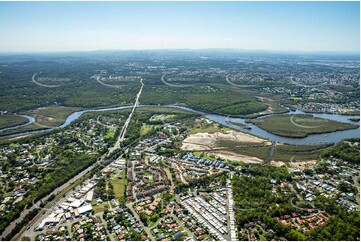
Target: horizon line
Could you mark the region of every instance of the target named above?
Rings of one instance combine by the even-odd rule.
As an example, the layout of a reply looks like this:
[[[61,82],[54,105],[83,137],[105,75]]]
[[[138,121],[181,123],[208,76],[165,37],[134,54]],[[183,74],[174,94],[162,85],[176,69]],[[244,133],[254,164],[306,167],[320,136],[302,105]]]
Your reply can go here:
[[[0,51],[0,54],[53,54],[60,53],[58,54],[73,53],[84,53],[107,52],[121,52],[144,51],[201,51],[218,51],[241,52],[261,52],[282,53],[321,53],[328,54],[326,53],[333,54],[356,54],[360,55],[360,50],[356,51],[346,50],[345,51],[339,50],[278,50],[256,49],[249,49],[227,48],[155,48],[153,49],[147,48],[143,49],[109,49],[87,50],[60,50],[38,51]]]

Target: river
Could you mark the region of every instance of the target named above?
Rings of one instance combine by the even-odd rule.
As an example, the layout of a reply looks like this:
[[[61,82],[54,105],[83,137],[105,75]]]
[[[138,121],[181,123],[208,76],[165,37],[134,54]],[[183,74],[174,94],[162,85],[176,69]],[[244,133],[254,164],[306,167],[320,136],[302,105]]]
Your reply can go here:
[[[16,129],[30,124],[35,122],[35,118],[31,116],[25,115],[18,115],[16,116],[20,116],[28,119],[28,122],[23,124],[13,126],[1,129],[0,128],[0,133],[5,131],[10,130]]]
[[[338,131],[322,134],[316,134],[310,135],[304,138],[292,138],[284,137],[272,134],[251,123],[246,123],[246,120],[241,118],[227,118],[227,116],[206,113],[192,109],[187,107],[171,105],[139,105],[139,107],[169,107],[176,108],[196,113],[201,114],[213,121],[240,131],[259,136],[274,142],[284,143],[298,145],[320,144],[325,143],[337,143],[346,138],[360,137],[360,127],[350,130]],[[57,128],[63,128],[69,125],[83,114],[89,112],[95,112],[114,111],[132,108],[131,104],[127,106],[123,106],[110,108],[96,109],[92,109],[75,112],[69,115],[64,123],[58,127],[54,128],[24,132],[0,137],[2,138],[9,137],[13,137],[30,134],[45,132],[53,130]],[[299,110],[294,111],[290,111],[286,114],[307,114],[315,117],[332,120],[340,122],[358,125],[360,123],[349,120],[350,118],[354,118],[359,116],[349,115],[326,114],[322,113],[306,113]],[[18,128],[35,122],[34,117],[23,115],[21,116],[28,118],[29,123],[0,130],[1,133],[6,130]],[[231,124],[226,121],[230,121],[238,123],[251,127],[251,129],[247,129]],[[259,119],[266,117],[262,115]]]

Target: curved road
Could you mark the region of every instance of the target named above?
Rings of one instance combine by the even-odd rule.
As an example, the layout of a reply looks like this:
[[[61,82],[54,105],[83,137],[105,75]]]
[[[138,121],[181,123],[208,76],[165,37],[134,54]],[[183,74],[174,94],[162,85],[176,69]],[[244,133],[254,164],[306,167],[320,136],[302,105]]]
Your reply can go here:
[[[186,85],[176,84],[172,84],[166,81],[165,82],[164,76],[167,74],[163,74],[161,78],[161,81],[168,86],[173,87],[182,87],[180,88],[184,87],[188,87],[193,85]]]
[[[52,88],[59,87],[61,86],[59,85],[48,85],[40,83],[35,80],[35,76],[40,73],[37,73],[33,75],[32,78],[32,82],[33,82],[38,85],[44,87]]]
[[[236,84],[230,81],[229,78],[230,74],[229,73],[226,77],[226,81],[231,85],[239,88],[249,87],[253,87],[255,85],[242,85]]]

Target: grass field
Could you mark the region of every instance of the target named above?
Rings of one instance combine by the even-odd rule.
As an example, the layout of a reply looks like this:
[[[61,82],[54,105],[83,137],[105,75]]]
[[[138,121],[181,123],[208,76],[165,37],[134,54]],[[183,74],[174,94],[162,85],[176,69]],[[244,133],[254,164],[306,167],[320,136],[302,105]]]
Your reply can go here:
[[[171,114],[175,114],[179,113],[186,114],[195,114],[192,112],[187,111],[180,109],[175,108],[159,107],[140,107],[136,109],[136,112],[147,112],[154,113]]]
[[[106,138],[113,138],[115,134],[115,130],[111,130],[109,129],[105,137]]]
[[[252,119],[250,122],[271,133],[274,134],[286,137],[302,138],[307,136],[311,134],[316,134],[325,133],[356,128],[357,126],[350,124],[342,123],[330,120],[318,118],[315,118],[309,115],[277,115],[275,116],[267,117],[260,119]]]
[[[216,123],[208,123],[204,120],[200,120],[202,121],[195,122],[193,126],[192,128],[191,126],[190,134],[203,133],[208,133],[223,132],[224,130],[221,126],[220,124]]]
[[[236,142],[228,140],[222,140],[217,142],[217,146],[222,147],[224,147],[224,150],[232,151],[238,154],[240,154],[259,158],[265,161],[267,161],[269,157],[269,151],[271,147],[271,145],[259,144],[248,142]]]
[[[48,106],[48,107],[41,108],[25,112],[25,114],[35,117],[37,123],[48,126],[55,127],[60,125],[63,124],[66,119],[71,113],[81,110],[80,108],[76,107],[53,106],[52,106]]]
[[[143,124],[140,131],[140,135],[143,136],[147,135],[148,133],[152,131],[155,127],[155,125],[148,125],[144,123]]]
[[[264,235],[260,234],[259,237],[260,241],[267,241],[267,239]]]
[[[318,160],[320,156],[321,151],[325,149],[331,145],[332,144],[323,144],[321,145],[276,145],[274,151],[273,156],[273,160],[286,162],[290,162],[291,160],[295,162],[300,161],[314,160]]]
[[[165,114],[161,114],[157,115],[149,121],[160,121],[165,120],[163,121],[175,119],[178,116],[174,114],[163,115]]]
[[[0,129],[1,129],[18,125],[24,124],[28,122],[28,119],[24,117],[15,115],[9,115],[3,116],[5,115],[0,115]]]
[[[320,145],[276,145],[271,159],[277,161],[290,162],[291,160],[294,162],[301,161],[318,160],[321,152],[333,144],[322,144]],[[255,157],[259,158],[267,162],[270,159],[269,154],[272,145],[257,144],[253,143],[241,142],[236,142],[227,140],[223,141],[225,140],[217,142],[217,146],[224,147],[224,150],[232,151],[239,154]]]
[[[105,202],[101,204],[96,204],[96,202],[97,201],[93,200],[92,205],[94,213],[95,214],[102,212],[106,209],[104,208],[109,208],[109,206],[108,202]]]
[[[121,178],[117,177],[114,178],[111,182],[114,188],[115,197],[118,199],[121,198],[123,198],[125,194],[125,188],[127,184],[126,174],[126,170],[123,170]]]
[[[200,157],[201,156],[203,152],[202,152],[197,151],[193,152],[193,155]]]

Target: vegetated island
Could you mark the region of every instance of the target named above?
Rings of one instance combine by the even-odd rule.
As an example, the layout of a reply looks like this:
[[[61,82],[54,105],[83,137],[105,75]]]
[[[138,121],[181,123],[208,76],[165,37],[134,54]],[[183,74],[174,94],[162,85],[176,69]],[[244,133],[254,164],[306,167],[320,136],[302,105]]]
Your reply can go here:
[[[245,125],[241,123],[231,121],[227,121],[228,123],[242,128],[245,129],[250,129],[248,130],[252,129],[252,127]]]
[[[0,129],[7,128],[19,125],[24,124],[28,122],[28,119],[24,117],[15,115],[0,115]]]
[[[307,135],[326,133],[357,128],[359,126],[355,125],[346,123],[341,123],[336,121],[325,119],[313,117],[310,115],[297,114],[299,115],[277,115],[263,118],[259,119],[253,119],[249,121],[270,133],[281,136],[295,138],[303,138],[309,136]]]
[[[360,118],[351,118],[348,120],[355,122],[360,122]]]

